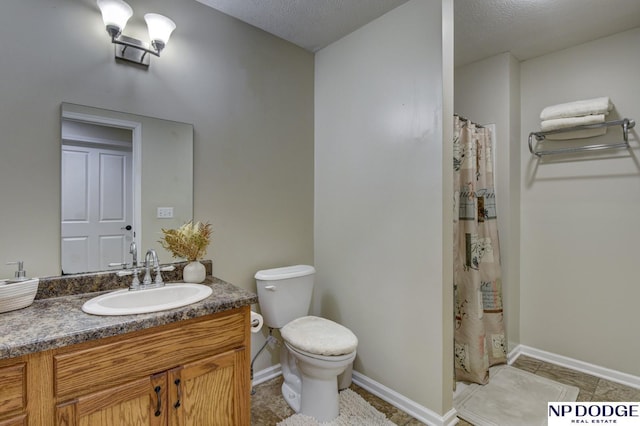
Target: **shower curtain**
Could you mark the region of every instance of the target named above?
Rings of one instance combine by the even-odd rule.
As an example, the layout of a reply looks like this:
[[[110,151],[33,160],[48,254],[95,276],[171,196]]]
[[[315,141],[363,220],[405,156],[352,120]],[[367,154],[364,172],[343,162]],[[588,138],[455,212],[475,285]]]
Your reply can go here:
[[[455,369],[456,380],[485,384],[489,382],[489,366],[506,362],[506,348],[503,318],[500,259],[493,174],[491,137],[490,130],[458,116],[454,116],[454,274],[455,324],[454,341]]]

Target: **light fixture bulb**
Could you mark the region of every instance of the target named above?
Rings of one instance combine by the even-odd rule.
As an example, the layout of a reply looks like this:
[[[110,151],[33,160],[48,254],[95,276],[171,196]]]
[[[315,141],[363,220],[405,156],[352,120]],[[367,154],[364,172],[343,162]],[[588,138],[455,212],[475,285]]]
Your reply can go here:
[[[124,29],[129,18],[132,16],[133,12],[132,8],[125,2],[121,0],[97,0],[98,7],[100,8],[102,15],[103,21],[108,33],[114,38],[118,36]]]
[[[147,24],[150,39],[153,47],[159,52],[166,46],[171,34],[176,29],[176,24],[170,19],[162,15],[154,13],[148,13],[143,16]]]

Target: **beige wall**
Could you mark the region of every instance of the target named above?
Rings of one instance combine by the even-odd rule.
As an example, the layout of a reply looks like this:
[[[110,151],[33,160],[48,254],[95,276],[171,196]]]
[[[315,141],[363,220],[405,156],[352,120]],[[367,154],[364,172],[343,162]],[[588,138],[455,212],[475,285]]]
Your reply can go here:
[[[520,220],[520,115],[520,98],[519,63],[509,52],[469,64],[455,69],[455,96],[454,111],[480,124],[494,124],[496,129],[495,170],[498,219],[503,279],[503,297],[505,313],[504,317],[509,350],[514,349],[520,342]]]
[[[14,267],[4,266],[5,260],[23,259],[29,275],[43,276],[59,274],[60,186],[60,104],[64,101],[191,123],[194,127],[194,219],[213,222],[213,243],[209,252],[215,274],[245,288],[255,289],[253,275],[257,269],[285,264],[313,262],[313,54],[191,0],[129,0],[135,12],[124,33],[148,40],[142,14],[153,11],[168,15],[178,26],[161,58],[153,57],[148,71],[114,62],[112,47],[94,0],[3,1],[0,17],[0,65],[0,195],[3,201],[0,224],[0,277],[10,276]]]
[[[637,335],[637,304],[640,299],[640,286],[638,280],[638,243],[640,232],[637,219],[640,211],[640,168],[637,132],[635,128],[631,135],[632,151],[604,151],[599,154],[548,158],[539,162],[524,147],[522,153],[521,340],[525,345],[638,376],[640,372],[637,355],[640,351],[640,340]],[[640,116],[640,87],[637,83],[640,56],[632,54],[640,44],[640,28],[526,61],[521,64],[522,126],[520,144],[524,146],[529,132],[539,130],[539,113],[547,105],[602,96],[610,96],[616,107],[609,118],[626,117],[637,120]],[[611,127],[605,136],[594,143],[621,141],[621,129]]]
[[[443,29],[448,43],[451,35],[451,2],[428,2],[413,0],[316,53],[315,113],[315,263],[318,270],[313,305],[313,312],[338,321],[353,330],[359,340],[356,370],[440,414],[451,408],[452,338],[451,228],[443,225],[451,221],[450,196],[445,194],[444,187],[451,191],[450,171],[442,166],[452,162],[451,149],[443,149],[443,103],[450,111],[452,99],[451,87],[443,96],[443,65],[452,74],[451,52],[447,52],[448,64],[443,64]],[[447,15],[444,29],[442,22],[443,11]]]

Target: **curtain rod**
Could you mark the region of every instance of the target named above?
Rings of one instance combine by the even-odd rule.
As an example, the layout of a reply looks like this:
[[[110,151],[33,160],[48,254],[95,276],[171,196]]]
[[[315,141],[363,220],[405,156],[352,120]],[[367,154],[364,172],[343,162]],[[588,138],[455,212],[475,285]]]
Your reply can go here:
[[[454,112],[454,116],[457,116],[460,120],[468,122],[474,124],[476,127],[483,128],[485,127],[481,125],[476,123],[469,119],[459,114],[455,113]]]

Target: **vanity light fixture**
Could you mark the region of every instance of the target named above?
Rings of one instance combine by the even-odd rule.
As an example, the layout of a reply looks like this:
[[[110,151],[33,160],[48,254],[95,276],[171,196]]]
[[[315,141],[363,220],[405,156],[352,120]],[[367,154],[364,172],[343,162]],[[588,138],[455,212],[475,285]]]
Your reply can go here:
[[[154,13],[148,13],[143,16],[146,21],[151,42],[150,46],[146,43],[137,39],[123,35],[122,32],[128,20],[133,14],[133,10],[127,3],[122,0],[97,0],[97,4],[101,11],[104,24],[113,44],[115,44],[115,58],[131,62],[147,67],[149,66],[149,54],[159,57],[161,52],[167,44],[171,34],[176,27],[175,23],[170,19],[162,15]]]

